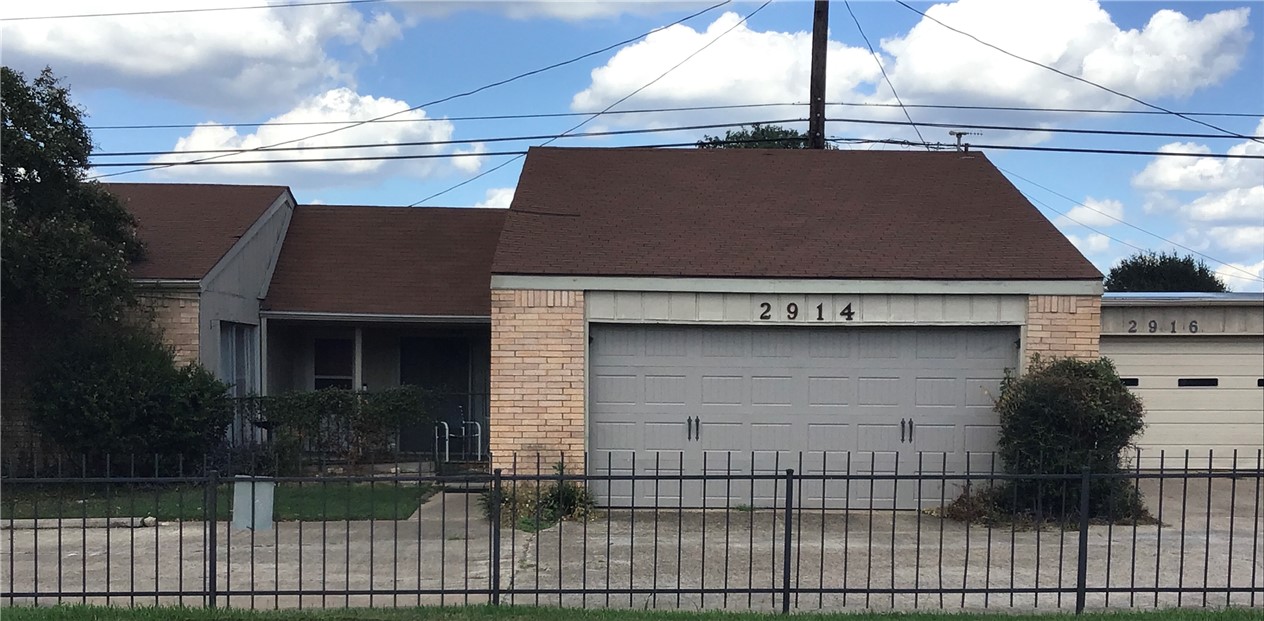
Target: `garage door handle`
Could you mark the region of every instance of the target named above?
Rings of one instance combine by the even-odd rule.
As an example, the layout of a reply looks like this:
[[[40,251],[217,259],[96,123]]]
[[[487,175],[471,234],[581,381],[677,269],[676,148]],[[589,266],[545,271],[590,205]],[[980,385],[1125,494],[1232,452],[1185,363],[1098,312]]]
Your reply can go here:
[[[687,417],[686,420],[687,436],[687,440],[693,440],[693,417]]]
[[[911,443],[914,439],[914,421],[910,418],[908,421],[908,441]]]
[[[901,443],[905,443],[906,433],[906,424],[907,420],[902,418],[900,422],[901,426]]]
[[[694,422],[695,426],[694,431],[694,440],[700,440],[701,436],[701,419],[699,415],[699,417],[695,417]]]

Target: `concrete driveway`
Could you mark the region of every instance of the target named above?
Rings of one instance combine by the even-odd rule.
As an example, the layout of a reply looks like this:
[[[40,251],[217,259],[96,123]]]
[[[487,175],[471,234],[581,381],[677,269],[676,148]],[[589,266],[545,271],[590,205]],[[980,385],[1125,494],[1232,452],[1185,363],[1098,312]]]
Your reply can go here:
[[[702,512],[661,509],[656,522],[652,511],[611,511],[588,523],[567,522],[535,534],[504,529],[500,551],[502,601],[508,603],[599,607],[779,609],[783,570],[784,515],[777,511]],[[805,589],[790,601],[799,610],[963,608],[1019,609],[1073,607],[1078,543],[1077,532],[989,530],[912,512],[806,510],[794,516],[790,560],[791,587]],[[227,524],[217,523],[219,592],[248,593],[219,597],[219,605],[268,608],[483,603],[491,586],[491,536],[474,495],[438,494],[407,521],[283,523],[270,532],[229,531]],[[1259,479],[1215,480],[1209,502],[1207,481],[1191,479],[1183,496],[1180,482],[1167,481],[1161,498],[1155,485],[1143,485],[1156,516],[1162,503],[1163,526],[1092,526],[1088,532],[1088,589],[1136,587],[1135,593],[1089,593],[1088,607],[1264,605],[1264,530],[1259,523]],[[199,591],[204,583],[206,529],[197,522],[128,529],[25,529],[0,531],[0,592],[71,591],[89,595],[62,600],[107,603],[103,591],[142,591],[134,602],[202,604],[200,597],[178,597],[178,590]],[[1005,589],[1011,586],[1029,591],[1021,594],[906,593],[915,589]],[[1172,589],[1204,586],[1239,591],[1177,594]],[[338,593],[298,598],[296,591],[322,589]],[[277,595],[249,596],[253,589],[281,592]],[[133,599],[110,597],[108,603],[126,605]],[[442,591],[475,591],[468,595],[438,595]],[[415,591],[411,594],[391,594],[391,589]],[[607,596],[602,589],[626,592]],[[42,596],[38,604],[56,603]]]

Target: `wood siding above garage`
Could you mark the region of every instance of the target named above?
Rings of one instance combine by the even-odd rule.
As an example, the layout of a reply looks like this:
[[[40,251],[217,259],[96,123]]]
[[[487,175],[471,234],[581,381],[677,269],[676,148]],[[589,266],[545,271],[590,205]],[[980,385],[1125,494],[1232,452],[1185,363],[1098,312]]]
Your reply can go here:
[[[1027,311],[1027,296],[979,295],[789,294],[610,291],[592,291],[587,296],[587,316],[590,321],[615,321],[623,323],[715,323],[730,324],[879,325],[917,324],[964,325],[1019,325],[1025,322]]]

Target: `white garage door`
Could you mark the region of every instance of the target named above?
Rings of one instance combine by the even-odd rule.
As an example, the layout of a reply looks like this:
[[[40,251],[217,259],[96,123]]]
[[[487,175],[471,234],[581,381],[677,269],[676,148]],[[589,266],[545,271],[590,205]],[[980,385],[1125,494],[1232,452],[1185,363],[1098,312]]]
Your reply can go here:
[[[995,446],[996,420],[991,403],[1006,369],[1018,365],[1018,328],[837,328],[594,325],[591,330],[590,465],[593,472],[651,477],[633,484],[623,481],[596,490],[610,504],[648,503],[719,506],[725,503],[775,506],[785,488],[766,480],[711,482],[671,480],[676,476],[703,472],[764,476],[792,469],[804,474],[890,472],[910,474],[919,468],[927,472],[964,470],[967,451],[978,453],[971,468],[985,467]],[[819,482],[803,484],[801,499],[808,504],[913,507],[919,494],[914,483],[885,481],[824,490]],[[938,504],[940,492],[933,480],[920,489],[924,504]]]
[[[1136,336],[1132,337],[1103,337],[1101,345],[1102,354],[1114,361],[1121,377],[1144,402],[1147,426],[1139,443],[1144,468],[1157,468],[1162,454],[1168,467],[1184,467],[1185,452],[1189,450],[1191,467],[1207,467],[1210,450],[1216,467],[1231,468],[1234,449],[1239,452],[1239,466],[1255,467],[1257,451],[1264,446],[1264,336],[1171,336],[1155,337]]]

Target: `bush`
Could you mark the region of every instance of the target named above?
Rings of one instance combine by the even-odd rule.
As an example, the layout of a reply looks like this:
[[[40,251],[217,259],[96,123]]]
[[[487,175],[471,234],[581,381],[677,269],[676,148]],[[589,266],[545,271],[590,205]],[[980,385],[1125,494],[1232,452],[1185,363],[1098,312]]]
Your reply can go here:
[[[402,386],[375,392],[362,392],[332,388],[309,392],[296,392],[262,398],[262,414],[272,429],[272,448],[274,461],[290,464],[296,464],[304,450],[318,452],[353,466],[393,454],[400,428],[434,422],[432,392],[413,386]]]
[[[142,456],[147,464],[153,455],[182,456],[189,464],[196,464],[222,441],[233,414],[227,386],[198,364],[177,366],[173,350],[148,328],[126,325],[95,326],[74,335],[48,343],[41,366],[31,386],[33,424],[47,438],[72,455],[92,455],[101,460],[108,454],[119,460],[131,455]]]
[[[520,482],[502,487],[498,495],[494,489],[484,493],[480,499],[485,516],[492,520],[494,510],[499,507],[501,524],[529,532],[535,532],[546,529],[562,521],[586,521],[595,516],[595,504],[591,494],[587,489],[568,479],[555,482]],[[554,470],[560,475],[563,467],[559,463]]]
[[[1122,384],[1110,360],[1042,359],[1033,358],[1029,372],[1019,377],[1009,376],[1004,381],[994,409],[1000,414],[999,454],[1006,472],[1013,474],[1078,474],[1085,468],[1096,474],[1122,473],[1124,454],[1144,427],[1142,402]],[[1050,516],[1066,512],[1078,513],[1080,488],[1078,480],[1067,485],[1062,481],[1017,480],[1010,483],[1015,488],[1000,491],[999,497],[1008,498],[1003,509]],[[1090,489],[1090,517],[1120,517],[1143,512],[1141,500],[1128,479],[1093,479]]]

